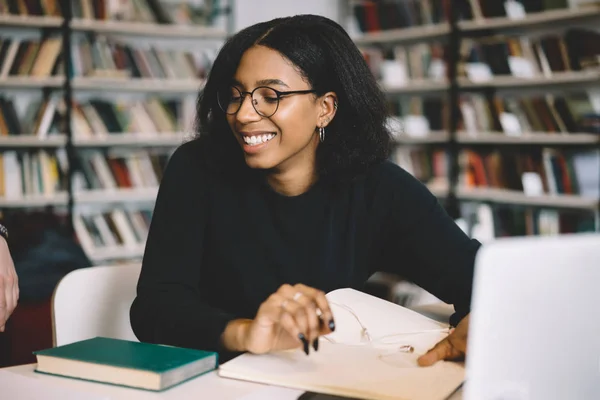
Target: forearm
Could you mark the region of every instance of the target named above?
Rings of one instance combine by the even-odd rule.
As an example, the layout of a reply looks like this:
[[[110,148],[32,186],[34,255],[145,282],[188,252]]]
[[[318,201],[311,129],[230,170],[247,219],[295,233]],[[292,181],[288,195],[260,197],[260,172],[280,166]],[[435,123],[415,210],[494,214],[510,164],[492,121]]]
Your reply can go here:
[[[248,350],[245,341],[251,320],[246,319],[235,319],[228,323],[221,337],[221,344],[224,349],[231,352],[244,352]]]
[[[131,322],[132,328],[137,337],[142,341],[210,351],[218,351],[221,347],[221,336],[229,321],[233,320],[234,316],[223,311],[189,298],[170,296],[167,300],[163,294],[162,299],[157,294],[146,296],[138,296],[131,307]]]

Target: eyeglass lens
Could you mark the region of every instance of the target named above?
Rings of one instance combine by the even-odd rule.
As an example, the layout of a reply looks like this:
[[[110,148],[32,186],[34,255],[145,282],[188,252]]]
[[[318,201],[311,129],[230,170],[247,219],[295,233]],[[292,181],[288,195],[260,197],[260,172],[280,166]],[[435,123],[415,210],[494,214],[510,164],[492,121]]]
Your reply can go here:
[[[273,89],[266,87],[257,87],[252,93],[252,104],[256,112],[264,117],[268,117],[274,114],[278,107],[279,99],[277,93]],[[234,114],[238,112],[245,98],[242,94],[240,90],[235,87],[232,87],[227,90],[221,91],[218,94],[218,99],[219,105],[224,112],[228,114]]]

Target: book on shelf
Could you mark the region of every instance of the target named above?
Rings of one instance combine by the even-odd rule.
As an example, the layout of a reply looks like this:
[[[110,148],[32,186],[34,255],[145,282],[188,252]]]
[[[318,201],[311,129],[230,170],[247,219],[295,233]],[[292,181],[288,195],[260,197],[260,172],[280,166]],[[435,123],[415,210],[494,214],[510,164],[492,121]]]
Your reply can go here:
[[[60,108],[62,103],[62,97],[57,95],[52,95],[30,99],[26,102],[25,106],[20,109],[16,104],[16,97],[0,96],[0,138],[8,136],[33,135],[41,139],[45,138],[49,135],[59,133],[61,126],[61,119]]]
[[[556,195],[573,195],[600,200],[600,150],[591,149],[583,150],[560,151],[552,148],[544,147],[525,151],[504,151],[497,149],[476,151],[467,149],[461,151],[459,157],[461,169],[459,177],[459,183],[461,187],[469,188],[480,187],[505,189],[519,191],[531,196]]]
[[[184,348],[101,337],[97,337],[34,352],[37,360],[35,371],[67,378],[86,380],[152,391],[163,391],[185,381],[215,369],[218,364],[218,353]]]
[[[161,181],[164,169],[173,149],[155,151],[140,149],[130,151],[113,149],[108,151],[92,150],[81,150],[78,154],[78,168],[74,175],[74,190],[78,192],[89,190],[107,190],[128,189],[157,188]]]
[[[15,76],[22,77],[27,76],[29,77],[40,78],[59,75],[61,71],[61,67],[62,39],[60,35],[51,35],[44,38],[31,37],[15,38],[7,36],[0,36],[0,79],[4,79]]]
[[[495,76],[511,76],[523,78],[545,77],[550,78],[556,73],[597,71],[600,64],[600,48],[597,43],[600,39],[600,33],[592,29],[573,27],[562,32],[541,34],[535,37],[523,36],[519,37],[491,36],[479,39],[464,40],[461,45],[461,60],[458,66],[459,76],[464,76],[474,81],[483,81],[488,80]]]
[[[62,17],[61,0],[0,0],[0,15],[4,14],[8,14],[26,16],[35,16]]]
[[[164,2],[160,0],[138,0],[117,2],[106,0],[71,0],[73,8],[73,17],[88,20],[114,21],[180,25],[208,25],[212,23],[215,12],[211,2],[204,2],[197,4],[186,2]]]
[[[115,207],[110,209],[79,211],[74,214],[73,223],[76,235],[86,253],[93,259],[95,255],[103,253],[110,257],[119,254],[119,250],[130,250],[129,254],[142,257],[151,221],[152,212],[151,208]]]
[[[135,42],[116,38],[102,34],[98,34],[91,38],[83,35],[74,35],[72,42],[72,57],[73,75],[77,77],[109,78],[124,79],[138,78],[161,79],[205,79],[213,60],[213,53],[207,50],[200,49],[196,51],[153,45],[143,45]]]
[[[72,108],[72,130],[75,138],[100,138],[133,133],[150,137],[154,136],[167,135],[192,131],[195,114],[195,99],[189,96],[171,99],[153,96],[132,99],[120,98],[109,100],[98,98],[91,98],[84,101],[74,101]]]
[[[433,320],[399,305],[353,289],[346,288],[329,292],[327,296],[335,320],[336,331],[320,338],[319,351],[306,356],[301,349],[279,351],[259,355],[247,353],[219,365],[218,374],[223,377],[243,380],[353,398],[384,399],[398,398],[409,399],[446,399],[464,380],[464,368],[461,363],[442,361],[428,367],[420,367],[417,363],[418,357],[425,353],[448,334],[448,325]]]
[[[386,0],[380,1],[358,0],[353,2],[351,12],[356,21],[359,30],[363,33],[370,33],[400,29],[405,29],[421,27],[426,28],[449,22],[452,11],[456,12],[457,21],[479,21],[483,23],[489,18],[507,18],[516,19],[549,11],[562,10],[567,11],[586,6],[583,4],[579,5],[566,0],[513,0],[509,1],[471,0]]]
[[[0,197],[8,199],[18,199],[28,195],[36,195],[49,196],[66,191],[66,181],[67,177],[66,164],[66,154],[62,151],[50,151],[46,149],[38,149],[19,152],[13,150],[0,152]]]

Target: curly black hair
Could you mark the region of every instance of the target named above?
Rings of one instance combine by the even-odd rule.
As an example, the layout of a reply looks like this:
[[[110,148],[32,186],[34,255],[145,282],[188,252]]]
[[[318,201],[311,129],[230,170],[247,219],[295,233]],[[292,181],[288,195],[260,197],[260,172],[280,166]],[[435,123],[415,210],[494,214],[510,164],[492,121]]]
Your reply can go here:
[[[242,30],[227,40],[215,60],[205,86],[198,96],[197,105],[197,138],[206,142],[204,157],[214,166],[221,170],[238,174],[247,167],[244,161],[242,150],[231,133],[225,115],[217,103],[217,92],[230,84],[244,52],[252,46],[261,45],[277,51],[293,63],[318,96],[333,90],[338,96],[338,111],[326,130],[326,140],[318,146],[316,159],[319,177],[340,180],[350,179],[364,172],[371,166],[384,160],[389,156],[392,145],[391,136],[386,124],[388,116],[385,97],[358,48],[340,25],[325,17],[314,15],[298,15],[290,17],[280,18],[256,24]]]

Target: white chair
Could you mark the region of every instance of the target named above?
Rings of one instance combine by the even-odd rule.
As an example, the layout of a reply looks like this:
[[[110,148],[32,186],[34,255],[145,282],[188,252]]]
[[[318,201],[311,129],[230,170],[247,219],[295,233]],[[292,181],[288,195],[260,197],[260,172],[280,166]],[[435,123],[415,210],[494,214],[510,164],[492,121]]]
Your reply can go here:
[[[58,346],[100,336],[137,341],[130,324],[129,309],[136,295],[136,287],[141,268],[140,264],[126,264],[128,265],[96,266],[75,270],[63,277],[55,289],[52,300],[53,346]]]

